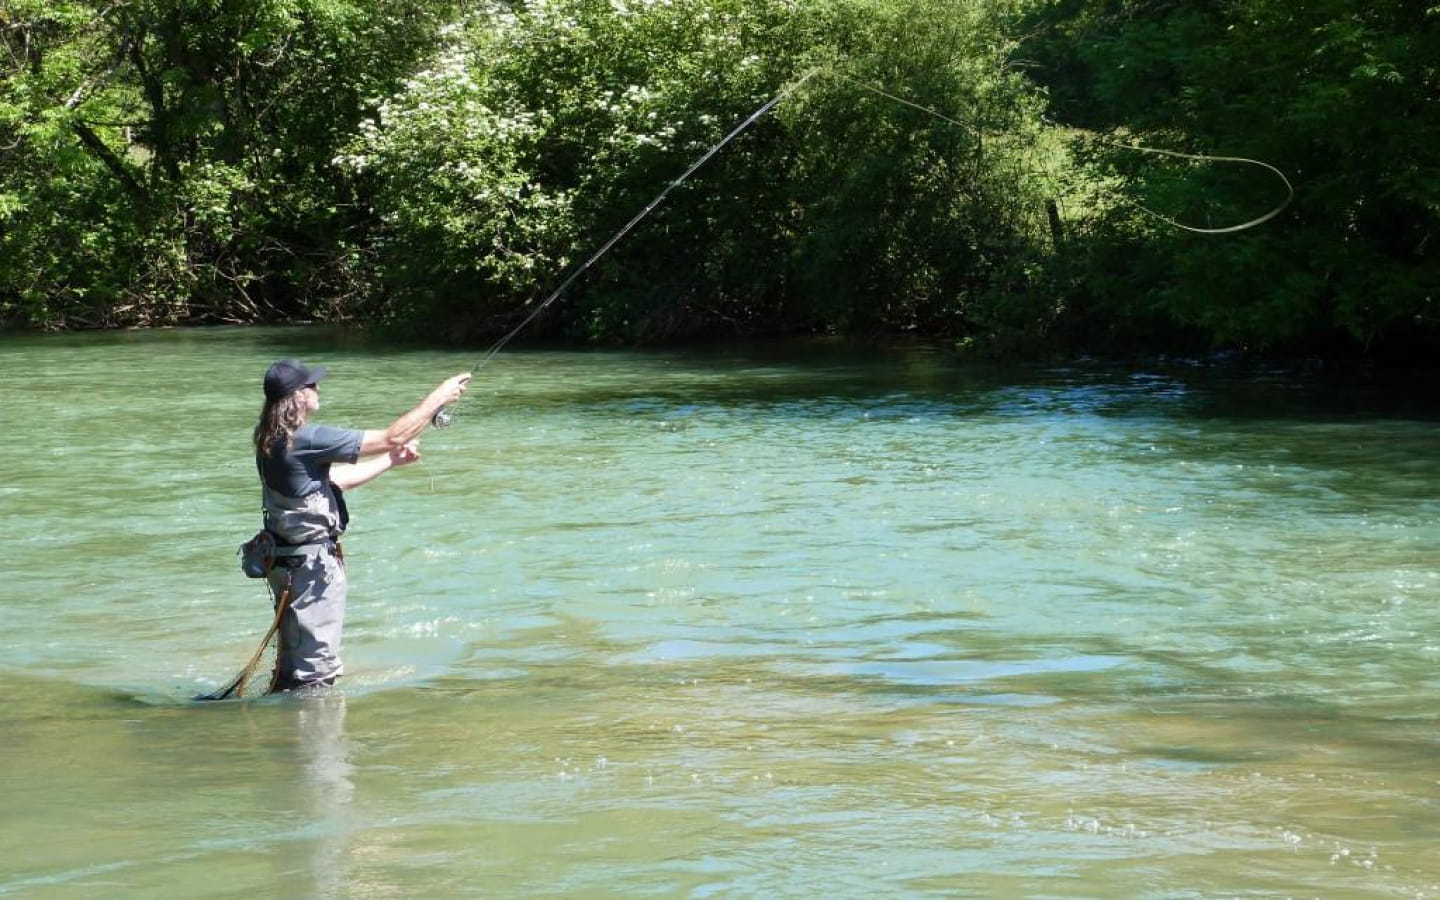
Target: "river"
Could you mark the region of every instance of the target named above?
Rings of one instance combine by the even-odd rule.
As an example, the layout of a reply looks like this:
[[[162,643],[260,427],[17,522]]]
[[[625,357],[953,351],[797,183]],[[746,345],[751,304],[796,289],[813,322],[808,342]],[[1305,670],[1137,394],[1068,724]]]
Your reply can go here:
[[[325,697],[202,704],[188,701],[236,672],[269,622],[265,590],[239,573],[233,550],[258,524],[258,493],[248,444],[267,364],[288,354],[328,366],[320,421],[379,428],[479,354],[389,347],[321,329],[213,329],[0,338],[0,431],[12,440],[0,489],[5,534],[0,592],[0,895],[22,897],[813,897],[1440,898],[1440,404],[1432,384],[1370,372],[1197,363],[986,367],[923,348],[870,352],[806,345],[642,352],[508,349],[483,369],[449,429],[426,435],[423,461],[353,492],[345,679]]]

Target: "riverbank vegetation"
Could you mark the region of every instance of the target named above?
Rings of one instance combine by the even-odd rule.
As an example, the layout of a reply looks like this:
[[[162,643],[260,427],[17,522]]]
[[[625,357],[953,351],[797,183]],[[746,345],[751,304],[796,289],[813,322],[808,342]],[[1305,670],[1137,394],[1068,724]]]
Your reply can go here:
[[[48,328],[309,320],[362,321],[462,341],[506,332],[730,130],[784,91],[786,97],[676,189],[530,327],[533,333],[595,341],[664,341],[703,336],[816,333],[928,335],[997,351],[1246,348],[1325,354],[1423,352],[1440,336],[1436,231],[1440,221],[1440,11],[1423,2],[1233,0],[1199,4],[1098,0],[497,0],[7,0],[0,20],[0,321],[11,327]],[[1295,193],[1279,216],[1240,232],[1196,233],[1174,223],[1214,229],[1253,219],[1288,200],[1285,184],[1267,169],[1192,156],[1259,159],[1286,174]]]

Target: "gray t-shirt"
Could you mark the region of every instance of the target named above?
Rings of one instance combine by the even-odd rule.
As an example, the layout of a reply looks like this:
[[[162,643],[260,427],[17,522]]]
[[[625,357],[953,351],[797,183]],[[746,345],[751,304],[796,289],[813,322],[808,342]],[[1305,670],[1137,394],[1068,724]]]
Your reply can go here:
[[[256,463],[264,485],[263,496],[266,525],[282,543],[295,545],[334,539],[344,530],[346,516],[340,490],[330,482],[330,467],[335,462],[353,463],[357,461],[363,436],[362,431],[307,423],[295,431],[288,449],[282,444],[275,446],[269,456],[257,456]]]
[[[356,429],[346,429],[320,424],[306,423],[295,431],[288,451],[282,446],[275,446],[269,456],[257,458],[257,466],[266,484],[271,490],[288,497],[303,497],[322,489],[329,481],[330,464],[337,462],[354,463],[358,459],[363,433]]]

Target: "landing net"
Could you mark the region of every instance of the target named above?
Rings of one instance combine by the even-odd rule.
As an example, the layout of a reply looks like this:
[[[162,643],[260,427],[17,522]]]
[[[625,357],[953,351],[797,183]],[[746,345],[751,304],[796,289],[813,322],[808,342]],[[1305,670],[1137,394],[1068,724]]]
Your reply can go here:
[[[248,661],[232,679],[213,691],[194,697],[196,701],[239,700],[258,698],[274,692],[279,677],[278,661],[280,640],[279,627],[290,601],[290,593],[287,587],[277,606],[275,616],[257,648]]]

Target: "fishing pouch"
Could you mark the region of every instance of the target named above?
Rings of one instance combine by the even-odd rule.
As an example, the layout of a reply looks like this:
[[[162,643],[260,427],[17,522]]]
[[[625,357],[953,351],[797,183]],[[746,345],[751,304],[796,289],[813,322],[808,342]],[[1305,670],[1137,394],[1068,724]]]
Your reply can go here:
[[[264,578],[276,565],[276,542],[274,536],[267,530],[262,530],[240,546],[237,553],[240,559],[240,568],[247,577],[256,578]]]

